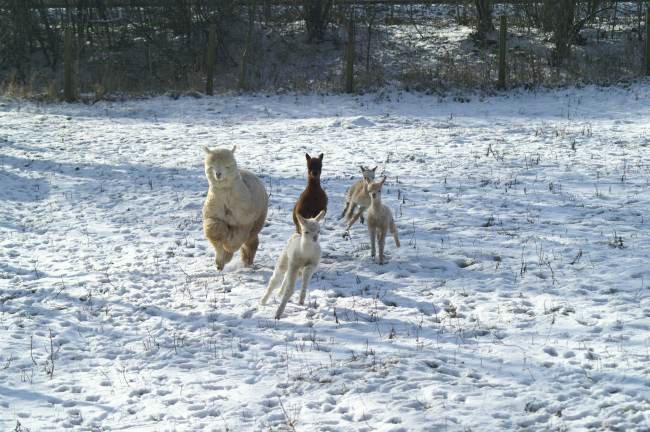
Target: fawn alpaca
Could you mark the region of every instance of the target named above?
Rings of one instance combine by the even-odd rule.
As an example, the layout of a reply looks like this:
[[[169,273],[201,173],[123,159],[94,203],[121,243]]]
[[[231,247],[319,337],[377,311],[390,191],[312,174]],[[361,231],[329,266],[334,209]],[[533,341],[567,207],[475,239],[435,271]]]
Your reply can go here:
[[[224,267],[232,258],[234,253],[241,248],[241,257],[245,266],[252,266],[259,243],[258,234],[264,226],[267,213],[268,199],[264,185],[254,174],[246,170],[238,169],[234,156],[235,146],[232,150],[222,149],[210,149],[204,146],[205,156],[205,173],[210,187],[203,208],[203,226],[205,235],[215,249],[217,268],[222,271]]]
[[[301,194],[293,210],[293,220],[296,227],[296,231],[300,234],[300,226],[297,217],[299,215],[306,219],[313,218],[321,212],[327,210],[328,199],[326,194],[320,184],[320,177],[322,168],[323,152],[317,157],[312,158],[309,154],[305,154],[307,162],[308,174],[308,183],[305,189]]]
[[[390,229],[397,248],[401,247],[396,226],[391,212],[389,208],[381,203],[381,190],[386,179],[385,175],[380,181],[370,181],[366,180],[368,192],[370,196],[371,202],[367,216],[367,222],[371,245],[371,256],[375,259],[375,242],[378,241],[379,253],[379,264],[384,264],[384,248],[387,231]],[[348,230],[360,215],[359,211],[348,224]]]
[[[345,216],[347,223],[353,218],[355,208],[359,205],[359,217],[362,223],[364,222],[363,213],[370,205],[370,196],[368,193],[366,180],[373,181],[375,177],[377,166],[371,169],[366,168],[361,164],[362,179],[356,181],[348,190],[346,194],[346,204],[339,218],[340,219]]]
[[[288,302],[293,293],[298,275],[302,271],[302,283],[299,304],[303,306],[309,282],[320,261],[321,251],[319,242],[320,222],[324,217],[326,213],[324,209],[315,218],[305,219],[300,215],[296,215],[300,228],[300,233],[293,233],[278,260],[266,292],[260,301],[262,305],[266,304],[274,289],[282,282],[281,301],[274,318],[279,320]]]

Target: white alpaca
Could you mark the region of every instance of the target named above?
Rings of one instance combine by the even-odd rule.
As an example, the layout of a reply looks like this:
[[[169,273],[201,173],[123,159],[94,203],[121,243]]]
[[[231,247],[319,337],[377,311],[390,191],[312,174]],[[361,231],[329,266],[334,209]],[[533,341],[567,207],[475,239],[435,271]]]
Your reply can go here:
[[[263,184],[254,174],[246,170],[238,169],[234,156],[235,146],[232,150],[222,149],[210,149],[204,146],[205,156],[205,173],[210,187],[203,208],[203,226],[205,235],[216,251],[216,265],[220,271],[232,258],[234,253],[241,248],[242,261],[247,266],[252,266],[259,243],[258,234],[264,226],[267,213],[268,197]]]
[[[387,232],[390,228],[397,248],[401,247],[396,226],[391,212],[389,208],[381,203],[381,190],[386,179],[385,175],[380,181],[371,181],[365,180],[367,184],[367,188],[371,201],[367,216],[367,222],[371,245],[371,255],[374,259],[376,254],[375,247],[375,242],[379,242],[379,264],[384,264],[384,252],[385,240]],[[347,230],[349,230],[361,213],[357,213],[348,224]]]
[[[279,258],[265,294],[260,301],[262,305],[266,304],[274,289],[282,282],[281,301],[274,318],[279,320],[288,302],[293,293],[298,275],[302,271],[302,283],[299,304],[303,306],[309,282],[320,261],[321,251],[319,242],[320,222],[325,216],[324,209],[315,218],[307,219],[298,214],[297,219],[302,233],[293,233]]]
[[[375,177],[375,173],[377,166],[371,169],[363,167],[365,166],[360,166],[363,178],[355,182],[348,190],[346,194],[346,202],[345,207],[339,218],[340,220],[344,215],[348,224],[354,215],[355,206],[359,206],[358,217],[360,217],[362,224],[363,222],[363,211],[367,209],[371,203],[367,188],[367,181],[373,181]]]

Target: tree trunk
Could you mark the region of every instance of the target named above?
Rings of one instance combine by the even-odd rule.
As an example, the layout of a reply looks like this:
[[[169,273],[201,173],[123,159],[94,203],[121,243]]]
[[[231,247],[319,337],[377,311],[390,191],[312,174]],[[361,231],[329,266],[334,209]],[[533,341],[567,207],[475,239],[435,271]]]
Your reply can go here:
[[[333,0],[304,0],[303,11],[307,33],[307,42],[320,42],[324,40],[325,32],[327,26],[329,22],[330,14]]]
[[[554,19],[556,12],[556,2],[559,3],[563,0],[544,0],[543,2],[541,14],[541,26],[544,31],[554,31]]]
[[[495,30],[492,20],[492,4],[490,0],[475,0],[475,5],[476,5],[478,21],[477,22],[477,36],[479,40],[484,40],[487,34]]]
[[[555,45],[554,60],[556,65],[562,64],[570,54],[571,45],[574,39],[574,24],[576,5],[576,0],[555,0],[552,14],[553,20],[553,38]]]

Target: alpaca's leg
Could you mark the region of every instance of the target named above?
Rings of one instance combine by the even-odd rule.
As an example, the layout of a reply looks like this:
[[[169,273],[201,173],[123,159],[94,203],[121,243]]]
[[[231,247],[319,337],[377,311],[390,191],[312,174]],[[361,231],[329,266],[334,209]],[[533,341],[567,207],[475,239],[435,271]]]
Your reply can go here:
[[[349,230],[359,217],[361,214],[360,212],[356,214],[350,219],[349,219],[347,227],[348,231]]]
[[[205,218],[203,223],[204,233],[206,237],[213,245],[216,243],[220,243],[224,242],[227,238],[228,228],[227,224],[217,219],[211,218]]]
[[[259,233],[264,226],[266,219],[267,211],[265,209],[255,222],[250,231],[248,238],[242,247],[241,251],[242,255],[242,260],[246,266],[252,266],[259,244]]]
[[[349,224],[350,227],[358,220],[360,219],[362,224],[364,220],[363,213],[365,210],[365,208],[359,205],[357,213],[354,216]]]
[[[216,263],[218,270],[223,270],[226,264],[228,264],[232,259],[233,253],[228,251],[224,249],[223,245],[219,245],[219,246],[216,250]]]
[[[347,206],[347,211],[345,216],[349,226],[351,226],[353,222],[351,222],[352,217],[353,218],[355,207],[356,209],[356,203],[355,203],[351,201],[348,207]]]
[[[369,235],[370,239],[371,251],[371,257],[375,259],[376,252],[375,247],[376,231],[375,227],[368,226]]]
[[[382,230],[381,229],[378,233],[378,237],[379,259],[379,265],[384,264],[384,250],[386,235],[386,231]]]
[[[229,228],[225,223],[211,219],[210,222],[206,222],[204,225],[204,231],[206,236],[215,249],[216,256],[215,261],[218,270],[223,270],[226,264],[231,261],[233,254],[227,248],[226,242],[229,236]]]
[[[350,201],[348,201],[346,200],[345,206],[341,214],[338,219],[340,219],[339,220],[345,216],[350,205]]]
[[[242,245],[251,237],[251,232],[248,226],[244,227],[238,226],[230,227],[226,249],[234,254],[238,250],[242,247]]]
[[[298,272],[298,268],[290,264],[286,275],[283,284],[282,293],[283,291],[282,299],[280,304],[276,312],[275,319],[280,319],[288,301],[291,297],[293,293],[297,277]]]
[[[297,216],[298,212],[298,204],[300,204],[300,200],[299,202],[297,202],[293,209],[292,216],[293,222],[297,233],[300,233],[300,226],[298,222]]]
[[[216,242],[209,238],[208,239],[212,245],[215,251],[215,265],[217,266],[218,270],[223,270],[224,265],[223,260],[223,255],[224,251],[222,246],[221,244]]]
[[[288,271],[285,270],[284,277],[283,275],[282,281],[282,285],[281,283],[280,289],[278,293],[278,297],[281,298],[283,297],[288,283],[288,278],[289,276]]]
[[[299,301],[299,305],[303,305],[305,300],[306,294],[310,280],[312,276],[316,269],[317,266],[311,265],[303,268],[302,275],[302,283],[300,296]]]
[[[241,255],[242,261],[245,266],[252,266],[259,243],[259,239],[257,234],[248,239],[244,244],[241,249]]]
[[[297,272],[296,275],[296,283],[298,279],[299,278],[301,277],[303,273],[304,267],[300,267]],[[295,283],[294,285],[294,291],[295,289]],[[289,296],[289,300],[291,297],[292,296]]]
[[[399,240],[398,233],[395,222],[392,220],[391,219],[390,229],[392,234],[397,248],[401,247],[400,246],[400,242]]]
[[[282,282],[284,277],[287,270],[287,257],[284,252],[279,259],[275,269],[271,278],[269,282],[267,290],[265,294],[260,301],[263,306],[267,303],[274,289]]]
[[[226,253],[223,246],[224,237],[227,230],[227,225],[215,219],[209,218],[204,219],[204,233],[206,237],[212,245],[215,251],[216,256],[215,261],[218,270],[223,270],[224,266],[230,260],[226,260],[224,256]]]

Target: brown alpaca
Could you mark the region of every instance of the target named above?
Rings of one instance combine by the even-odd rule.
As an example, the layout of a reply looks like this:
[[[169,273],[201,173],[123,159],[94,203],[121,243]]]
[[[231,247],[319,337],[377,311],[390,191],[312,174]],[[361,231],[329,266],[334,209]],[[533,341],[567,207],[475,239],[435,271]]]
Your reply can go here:
[[[323,154],[321,153],[318,158],[309,156],[309,154],[305,154],[307,162],[308,174],[308,182],[307,186],[300,196],[293,210],[293,220],[296,227],[296,231],[300,233],[300,226],[297,219],[297,214],[299,214],[304,218],[309,219],[314,218],[322,211],[327,209],[328,198],[325,192],[321,187],[320,182],[320,178],[322,166]]]

